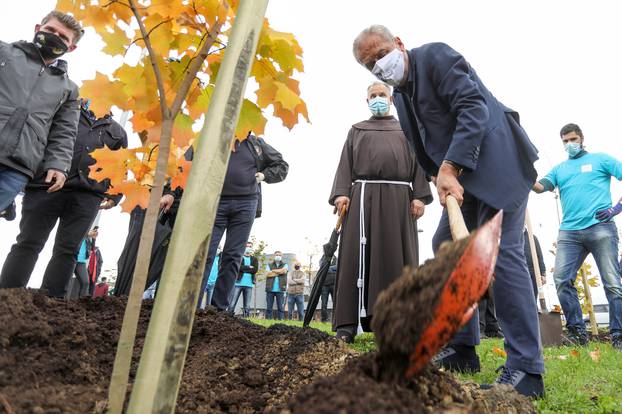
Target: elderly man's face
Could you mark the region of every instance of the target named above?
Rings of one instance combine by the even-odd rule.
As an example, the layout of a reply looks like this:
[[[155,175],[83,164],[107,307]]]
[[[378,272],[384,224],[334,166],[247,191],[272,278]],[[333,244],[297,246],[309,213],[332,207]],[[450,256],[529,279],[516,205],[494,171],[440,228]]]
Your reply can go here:
[[[377,97],[383,97],[388,98],[391,103],[392,99],[392,98],[387,87],[383,86],[384,85],[375,84],[370,88],[368,92],[367,97],[368,102],[373,99]]]
[[[397,47],[396,42],[386,40],[376,34],[368,36],[360,42],[357,52],[357,55],[362,64],[370,71],[374,68],[376,62],[385,56],[390,52]]]

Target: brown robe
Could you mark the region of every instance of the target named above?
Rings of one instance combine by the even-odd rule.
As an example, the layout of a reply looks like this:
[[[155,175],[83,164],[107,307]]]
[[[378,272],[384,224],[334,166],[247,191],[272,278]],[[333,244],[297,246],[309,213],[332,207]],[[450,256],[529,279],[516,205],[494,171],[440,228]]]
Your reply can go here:
[[[412,183],[412,190],[409,186],[390,184],[367,184],[365,188],[365,230],[367,239],[366,252],[365,303],[368,317],[363,319],[363,328],[368,331],[374,304],[379,293],[400,276],[405,266],[418,266],[418,246],[416,221],[410,213],[410,201],[417,198],[428,205],[433,200],[429,184],[423,171],[416,163],[415,157],[397,120],[391,116],[371,119],[353,125],[346,140],[335,176],[329,203],[333,205],[338,196],[350,197],[350,206],[344,222],[341,237],[333,325],[333,329],[348,325],[358,325],[358,290],[357,286],[359,254],[359,224],[361,183],[355,183],[356,179],[402,181]]]

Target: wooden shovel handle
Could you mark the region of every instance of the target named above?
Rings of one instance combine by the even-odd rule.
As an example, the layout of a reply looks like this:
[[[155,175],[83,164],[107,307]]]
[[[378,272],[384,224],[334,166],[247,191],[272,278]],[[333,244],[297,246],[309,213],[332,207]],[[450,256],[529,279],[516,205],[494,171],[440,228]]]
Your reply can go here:
[[[337,223],[335,228],[338,232],[339,231],[342,225],[343,220],[346,214],[347,210],[346,208],[342,208],[342,209],[339,215]]]
[[[465,238],[469,236],[469,232],[464,221],[460,208],[456,199],[451,195],[446,195],[446,205],[451,233],[454,240],[457,240]]]

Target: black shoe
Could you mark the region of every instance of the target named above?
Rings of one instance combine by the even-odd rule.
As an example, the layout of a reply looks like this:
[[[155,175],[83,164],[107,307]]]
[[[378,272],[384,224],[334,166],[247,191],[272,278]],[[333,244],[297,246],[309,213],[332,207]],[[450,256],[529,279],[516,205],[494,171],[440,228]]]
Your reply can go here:
[[[576,327],[567,327],[567,332],[563,339],[566,345],[575,346],[583,346],[587,345],[589,341],[589,337],[586,331]]]
[[[544,385],[542,375],[538,374],[532,374],[519,370],[509,368],[505,366],[501,366],[495,371],[497,372],[502,371],[501,375],[495,380],[494,384],[484,384],[480,387],[483,389],[489,389],[497,385],[510,385],[520,394],[534,398],[543,398],[545,395]]]
[[[353,327],[344,327],[342,328],[338,328],[336,332],[336,338],[339,340],[349,344],[353,343],[355,337],[356,327],[352,328]]]
[[[485,337],[490,338],[504,338],[504,336],[500,330],[495,330],[497,331],[489,331],[485,332]]]
[[[15,202],[12,202],[4,211],[0,212],[0,217],[4,218],[7,221],[13,221],[16,217],[16,206]]]
[[[453,345],[442,348],[438,354],[433,357],[432,362],[435,364],[440,366],[449,371],[465,373],[475,373],[480,371],[480,361],[474,346]]]
[[[619,351],[622,351],[622,335],[615,335],[617,336],[612,336],[612,344],[613,348]]]

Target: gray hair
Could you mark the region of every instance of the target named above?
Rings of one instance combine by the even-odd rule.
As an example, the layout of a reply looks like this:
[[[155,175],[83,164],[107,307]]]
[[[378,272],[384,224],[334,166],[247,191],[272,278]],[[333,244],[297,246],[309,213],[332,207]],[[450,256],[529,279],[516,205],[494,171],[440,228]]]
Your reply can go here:
[[[358,54],[358,49],[362,41],[366,39],[371,35],[375,35],[386,41],[392,42],[395,38],[388,28],[382,25],[372,25],[360,32],[353,42],[353,52],[355,59],[356,57],[357,62],[362,63],[359,59]]]
[[[392,87],[386,83],[381,81],[374,81],[368,86],[367,90],[367,94],[369,94],[369,92],[374,86],[379,85],[384,87],[388,91],[388,95],[391,96],[392,94]]]

